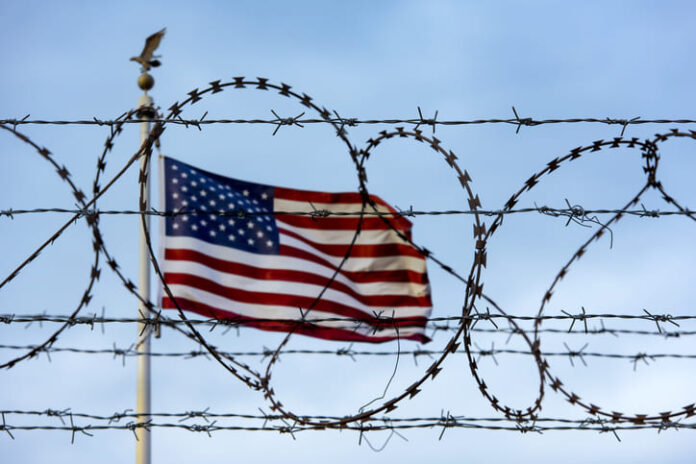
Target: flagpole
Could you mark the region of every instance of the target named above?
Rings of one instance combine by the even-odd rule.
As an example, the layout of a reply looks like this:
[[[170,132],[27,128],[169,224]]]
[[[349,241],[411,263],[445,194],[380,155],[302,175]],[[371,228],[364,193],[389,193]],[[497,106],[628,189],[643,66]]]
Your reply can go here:
[[[150,420],[151,404],[150,363],[150,350],[151,328],[141,321],[138,325],[137,362],[137,400],[136,411],[138,424],[145,424]],[[154,79],[147,72],[143,72],[138,79],[138,85],[145,93],[138,98],[138,115],[143,121],[140,127],[140,142],[141,146],[148,137],[150,130],[150,121],[153,109],[153,99],[146,93],[154,86]],[[139,222],[139,293],[143,301],[150,301],[150,269],[149,254],[142,222]],[[151,433],[146,427],[138,427],[136,437],[136,464],[151,464]],[[146,209],[150,209],[150,164],[147,159],[149,150],[141,158],[140,170],[144,172],[143,200]],[[148,308],[140,301],[138,307],[138,318],[150,317]],[[150,230],[150,217],[146,214],[144,221]]]

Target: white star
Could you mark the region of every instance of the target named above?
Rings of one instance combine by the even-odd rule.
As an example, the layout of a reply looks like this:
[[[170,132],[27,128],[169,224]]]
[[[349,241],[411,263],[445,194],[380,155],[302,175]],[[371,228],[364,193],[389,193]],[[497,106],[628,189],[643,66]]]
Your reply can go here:
[[[228,197],[233,198],[233,194],[230,192],[228,192],[227,195]]]
[[[264,200],[268,199],[268,194],[264,192],[263,194],[262,192],[261,198]]]
[[[208,194],[207,193],[205,190],[201,190],[200,193],[201,196],[204,197]]]
[[[206,179],[202,177],[200,179],[201,183],[205,184],[206,183]]]
[[[182,218],[183,221],[188,221],[189,219],[188,215],[184,215]]]
[[[234,209],[235,208],[235,204],[233,203],[229,203],[228,206],[230,209]]]
[[[195,224],[194,224],[191,226],[192,230],[196,231],[198,228],[199,227]]]
[[[216,232],[214,230],[210,230],[210,232],[209,232],[212,237],[215,237],[216,236]]]
[[[183,206],[187,206],[188,205],[188,201],[187,200],[183,200],[182,203]]]
[[[172,165],[172,169],[174,170],[178,170],[178,166],[176,165]]]
[[[235,236],[232,234],[231,233],[228,237],[228,238],[230,241],[234,241],[235,240]]]
[[[235,222],[233,219],[229,219],[228,222],[229,225],[234,226]]]
[[[177,184],[178,183],[178,179],[177,178],[173,178],[172,181],[173,184]]]
[[[193,195],[190,197],[193,202],[194,200],[194,202],[198,200],[196,196],[194,195]]]
[[[172,197],[175,199],[179,197],[178,192],[177,194],[176,192],[172,194]]]
[[[181,189],[181,191],[185,192],[189,189],[185,186],[182,186]]]
[[[265,219],[264,218],[260,216],[256,218],[257,222],[261,222]]]
[[[202,205],[201,204],[200,209],[204,211],[207,210],[206,206],[204,205]]]
[[[273,246],[273,242],[270,240],[269,239],[266,243],[267,247],[271,247]]]
[[[237,204],[242,205],[244,205],[244,202],[242,200],[239,200],[238,199]]]
[[[174,228],[172,229],[178,229],[179,227],[180,226],[176,223],[174,223],[172,227]]]
[[[182,172],[181,176],[182,178],[186,178],[188,177],[187,173],[183,172]]]
[[[257,236],[258,238],[262,238],[263,236],[263,234],[260,230],[258,233],[257,231]]]
[[[248,243],[249,245],[253,245],[254,244],[254,240],[250,238],[249,240],[248,238]]]
[[[214,214],[212,214],[209,216],[211,220],[216,220],[217,218],[218,217]]]
[[[245,233],[246,232],[242,229],[241,228],[238,232],[240,236],[241,235],[243,236]]]
[[[242,192],[244,196],[249,196],[249,191],[245,189],[243,192]]]
[[[210,200],[209,203],[211,206],[215,206],[216,204],[215,200]]]
[[[224,200],[225,198],[226,197],[222,194],[218,195],[218,197],[220,200]]]
[[[256,205],[258,205],[258,201],[255,199],[253,199],[252,202]]]
[[[202,221],[201,219],[200,224],[205,227],[207,225],[207,221],[203,220]]]
[[[190,185],[194,187],[197,186],[197,182],[195,181],[191,181]]]
[[[266,226],[266,228],[268,231],[272,231],[274,229],[270,226]]]
[[[227,227],[223,224],[221,224],[220,223],[219,228],[220,231],[224,231],[226,228]]]
[[[216,189],[215,187],[211,185],[209,188],[210,191],[215,191]]]
[[[252,222],[248,222],[247,225],[248,228],[253,229],[254,227],[254,223]]]

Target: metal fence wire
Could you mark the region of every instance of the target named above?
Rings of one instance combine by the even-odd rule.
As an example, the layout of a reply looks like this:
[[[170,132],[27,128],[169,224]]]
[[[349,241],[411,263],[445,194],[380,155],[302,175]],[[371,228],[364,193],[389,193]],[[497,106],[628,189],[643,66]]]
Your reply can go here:
[[[138,421],[139,415],[126,411],[109,416],[50,409],[41,411],[3,410],[1,430],[13,438],[17,431],[50,430],[70,432],[71,439],[105,429],[137,432],[141,429],[174,428],[210,434],[227,430],[266,431],[291,434],[332,429],[357,431],[361,441],[367,431],[388,430],[397,435],[402,429],[427,428],[437,430],[440,438],[448,428],[476,428],[522,432],[577,430],[612,432],[646,429],[693,429],[696,425],[685,421],[696,414],[696,406],[692,403],[664,412],[619,412],[610,407],[600,407],[576,394],[552,371],[547,358],[566,357],[572,363],[594,357],[624,360],[635,366],[662,358],[690,361],[696,357],[693,353],[625,353],[589,352],[584,348],[561,351],[541,351],[541,335],[557,333],[688,337],[696,332],[680,325],[693,320],[696,316],[661,314],[644,309],[639,314],[587,313],[583,307],[580,313],[547,314],[545,310],[557,285],[590,246],[626,216],[654,219],[679,215],[696,221],[696,213],[668,194],[658,174],[660,144],[671,139],[696,139],[696,131],[679,128],[664,131],[647,140],[623,136],[627,127],[642,124],[692,125],[692,119],[590,118],[543,119],[521,117],[513,106],[514,117],[464,120],[439,120],[437,110],[433,117],[424,117],[420,108],[414,118],[372,119],[345,118],[284,83],[276,84],[265,78],[236,77],[229,81],[214,81],[201,90],[196,88],[161,114],[155,112],[152,129],[144,142],[109,180],[103,179],[109,155],[125,125],[141,123],[143,108],[133,109],[114,119],[48,120],[6,118],[0,121],[0,128],[25,143],[53,168],[75,197],[76,208],[7,209],[0,211],[0,221],[28,214],[67,214],[65,222],[0,282],[0,291],[78,220],[84,220],[91,229],[93,258],[88,279],[77,305],[65,315],[0,313],[0,323],[13,328],[19,325],[46,323],[51,333],[43,342],[32,345],[0,344],[0,350],[16,354],[0,363],[3,370],[38,356],[65,352],[123,358],[143,355],[132,346],[94,349],[56,345],[62,334],[77,325],[140,324],[146,331],[165,326],[191,339],[198,348],[187,352],[150,352],[147,356],[186,358],[206,357],[253,390],[262,394],[271,412],[255,416],[204,411],[152,413],[148,421]],[[359,180],[363,208],[349,213],[325,210],[302,211],[275,211],[271,214],[322,217],[345,214],[377,217],[430,261],[465,286],[466,297],[460,316],[429,318],[427,328],[449,338],[442,350],[359,350],[352,347],[322,350],[288,349],[291,330],[274,349],[226,352],[211,344],[203,333],[245,326],[243,319],[191,319],[179,308],[167,317],[155,303],[141,298],[135,284],[125,276],[102,235],[99,217],[106,215],[137,215],[145,229],[151,262],[166,294],[177,303],[164,279],[145,218],[152,216],[211,214],[211,211],[158,211],[148,207],[144,195],[149,156],[164,131],[172,124],[193,128],[214,124],[270,124],[274,136],[282,126],[330,125],[349,152]],[[438,126],[505,124],[516,128],[572,123],[615,125],[622,129],[619,137],[593,141],[550,160],[543,169],[531,176],[499,209],[483,209],[469,173],[459,167],[457,155],[434,136]],[[591,236],[559,271],[544,295],[542,304],[536,316],[508,315],[483,288],[482,268],[486,266],[489,240],[503,225],[503,217],[513,214],[541,214],[594,227]],[[388,398],[378,397],[356,413],[340,417],[304,415],[285,406],[272,386],[272,372],[280,357],[291,355],[345,356],[354,359],[371,356],[412,356],[415,361],[428,359],[414,383]],[[453,171],[467,197],[468,209],[440,211],[399,210],[395,213],[381,213],[369,197],[365,162],[378,145],[397,138],[423,144],[439,154]],[[642,157],[645,181],[641,189],[621,209],[586,209],[579,205],[519,207],[520,199],[543,179],[584,155],[619,148],[636,149]],[[427,417],[393,417],[388,414],[420,393],[444,368],[444,359],[453,354],[464,356],[481,394],[500,416],[487,418],[444,415]],[[50,151],[19,131],[22,126],[51,124],[108,126],[109,134],[96,160],[96,174],[89,195],[78,189],[67,167],[57,162]],[[439,256],[411,240],[391,224],[394,218],[425,215],[467,215],[472,219],[475,245],[471,270],[460,275]],[[222,92],[237,92],[246,90],[267,91],[298,102],[306,111],[292,117],[281,117],[272,109],[273,119],[204,119],[186,119],[181,116],[191,105]],[[478,366],[482,358],[490,358],[497,364],[497,355],[521,355],[533,358],[539,377],[537,398],[525,409],[513,409],[490,392]],[[83,314],[104,266],[114,273],[126,289],[150,311],[135,318],[116,318]],[[100,210],[98,200],[143,156],[146,161],[140,168],[140,208],[136,210]],[[580,419],[541,417],[540,412],[548,389],[562,396],[586,418]],[[522,339],[527,349],[480,348],[472,337],[482,333],[498,333]],[[348,129],[360,125],[387,126],[360,149],[348,138]],[[657,192],[669,206],[669,210],[647,210],[640,199],[648,191]],[[647,322],[646,328],[605,328],[604,320]],[[306,316],[313,307],[301,308],[296,326],[319,322]],[[375,326],[394,324],[390,316],[376,315],[367,322]],[[250,357],[261,358],[266,365],[259,370],[243,359]],[[12,422],[19,417],[31,417],[44,422],[27,425]],[[569,328],[548,328],[541,325],[553,320],[565,322]],[[252,214],[241,210],[214,214],[244,216]],[[350,248],[339,264],[339,270],[350,258]],[[588,327],[588,322],[600,322],[602,327]],[[520,325],[527,320],[532,328]]]

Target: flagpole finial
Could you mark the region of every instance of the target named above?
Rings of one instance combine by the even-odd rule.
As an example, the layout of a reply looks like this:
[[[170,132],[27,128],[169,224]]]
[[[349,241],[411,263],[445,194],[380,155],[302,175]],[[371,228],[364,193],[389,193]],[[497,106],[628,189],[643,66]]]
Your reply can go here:
[[[137,82],[140,89],[146,92],[153,88],[155,82],[153,77],[147,72],[144,72],[138,77]]]
[[[158,47],[167,29],[165,28],[151,35],[146,39],[145,44],[141,53],[139,56],[133,57],[129,60],[139,63],[141,67],[141,74],[137,80],[139,88],[146,92],[154,87],[154,79],[148,72],[151,68],[160,66],[161,63],[158,56],[153,54]]]

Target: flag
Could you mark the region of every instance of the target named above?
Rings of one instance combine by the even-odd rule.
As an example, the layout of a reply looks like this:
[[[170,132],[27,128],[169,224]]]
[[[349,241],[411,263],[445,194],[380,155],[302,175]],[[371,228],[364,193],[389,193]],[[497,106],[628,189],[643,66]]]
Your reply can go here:
[[[167,157],[159,157],[164,210],[178,213],[163,218],[160,230],[161,260],[164,279],[181,309],[212,318],[229,320],[266,330],[287,331],[332,340],[382,342],[399,338],[428,342],[424,329],[432,307],[425,258],[415,247],[402,238],[378,216],[364,216],[360,232],[344,265],[336,272],[354,237],[362,204],[360,193],[328,193],[276,187],[224,177]],[[389,220],[401,233],[410,238],[412,223],[403,217],[390,216]],[[311,212],[319,210],[356,214],[337,216],[273,214],[277,212]],[[380,212],[397,212],[378,197],[372,196]],[[161,303],[163,309],[176,309],[174,301],[163,291]]]

